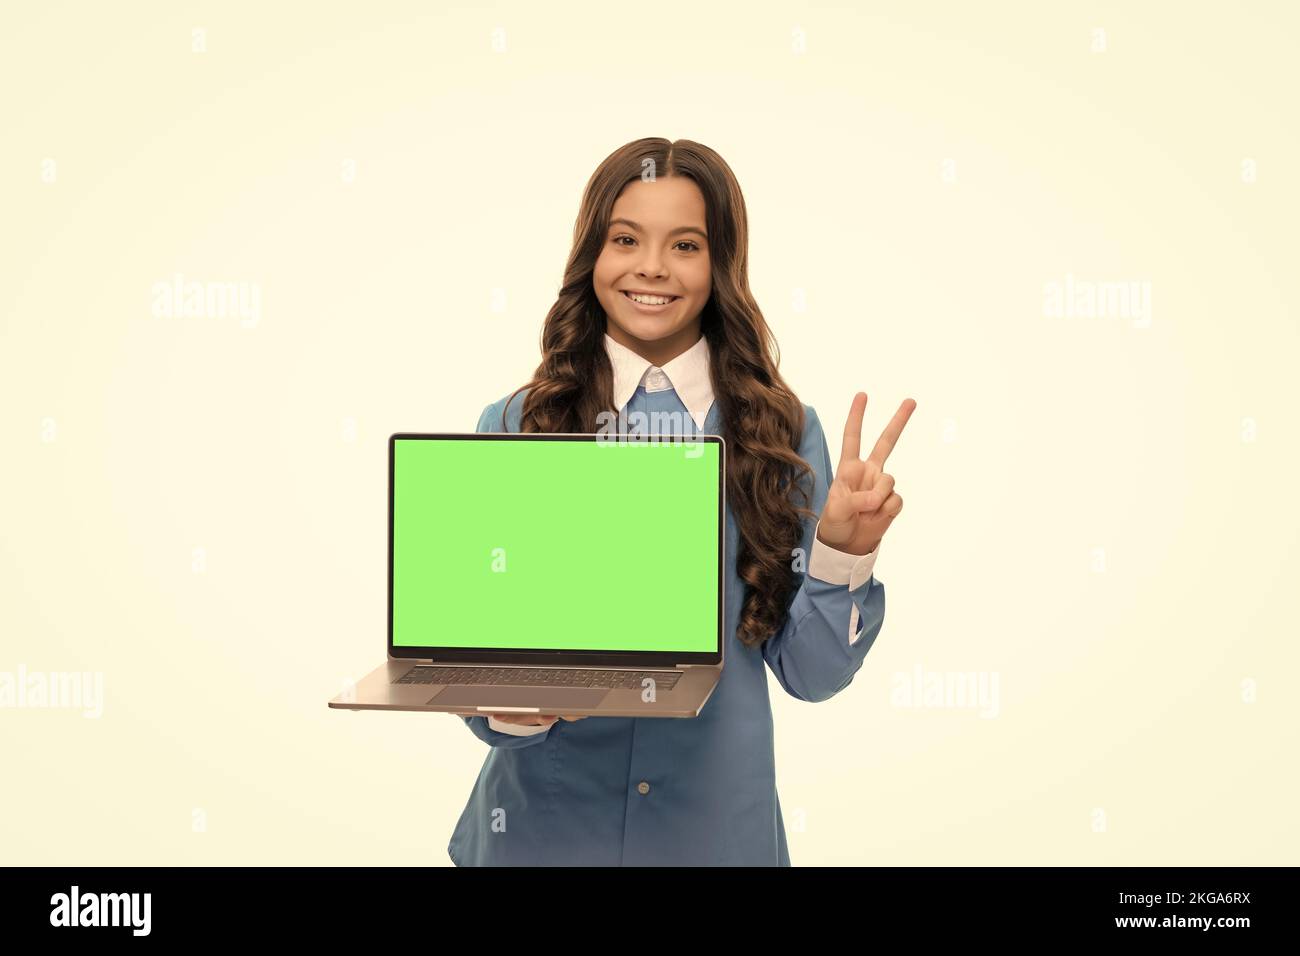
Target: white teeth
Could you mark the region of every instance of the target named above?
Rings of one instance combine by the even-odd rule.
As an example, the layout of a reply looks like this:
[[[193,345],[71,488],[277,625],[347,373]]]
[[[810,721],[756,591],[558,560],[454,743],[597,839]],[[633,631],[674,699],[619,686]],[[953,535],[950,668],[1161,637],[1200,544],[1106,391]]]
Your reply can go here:
[[[630,298],[638,303],[650,305],[659,305],[666,304],[674,300],[672,297],[641,295],[633,293],[625,293]]]

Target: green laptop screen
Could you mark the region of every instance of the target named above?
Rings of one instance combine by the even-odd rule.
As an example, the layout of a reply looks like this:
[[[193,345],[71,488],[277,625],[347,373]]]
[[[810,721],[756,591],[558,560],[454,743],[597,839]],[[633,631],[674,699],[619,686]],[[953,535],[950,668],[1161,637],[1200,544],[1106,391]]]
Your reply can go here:
[[[392,639],[394,646],[625,651],[714,652],[718,647],[720,442],[609,442],[586,439],[482,439],[394,438],[392,452]]]

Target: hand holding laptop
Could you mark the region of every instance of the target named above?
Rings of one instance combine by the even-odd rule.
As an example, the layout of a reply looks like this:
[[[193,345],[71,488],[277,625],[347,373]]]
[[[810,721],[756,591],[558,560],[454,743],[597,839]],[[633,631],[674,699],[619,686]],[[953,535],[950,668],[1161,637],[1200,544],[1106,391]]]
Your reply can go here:
[[[572,721],[585,719],[585,715],[572,716],[568,715],[531,715],[509,714],[490,714],[489,716],[500,722],[508,723],[526,726],[548,726],[561,718]]]

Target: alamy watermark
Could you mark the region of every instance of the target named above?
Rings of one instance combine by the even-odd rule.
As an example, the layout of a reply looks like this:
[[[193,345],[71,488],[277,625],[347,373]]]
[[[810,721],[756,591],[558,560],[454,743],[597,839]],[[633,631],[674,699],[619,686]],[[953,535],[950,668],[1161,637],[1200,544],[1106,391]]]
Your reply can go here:
[[[260,322],[262,297],[260,283],[244,281],[214,281],[204,282],[186,279],[181,273],[175,273],[171,279],[155,282],[151,288],[152,301],[151,308],[152,315],[157,318],[210,318],[215,319],[238,318],[242,328],[256,328]]]
[[[130,927],[134,936],[149,936],[151,929],[151,893],[82,893],[78,885],[72,885],[69,893],[56,893],[51,898],[50,925],[56,927]]]
[[[978,709],[980,718],[991,719],[997,717],[1000,711],[999,694],[1000,673],[996,671],[927,671],[918,663],[911,672],[897,671],[892,675],[891,706],[918,709]]]
[[[629,412],[624,408],[617,413],[606,411],[597,414],[596,442],[600,445],[612,445],[681,444],[688,458],[697,458],[702,455],[705,442],[692,440],[699,432],[693,418],[689,414],[675,411]]]
[[[0,671],[0,708],[82,708],[84,718],[99,719],[103,711],[103,672],[52,672],[28,671],[24,664],[19,664],[16,672]]]
[[[1135,328],[1148,328],[1151,323],[1151,281],[1124,280],[1120,281],[1093,281],[1076,279],[1071,273],[1067,273],[1064,282],[1053,280],[1044,285],[1044,316],[1050,318],[1122,318],[1131,319]]]

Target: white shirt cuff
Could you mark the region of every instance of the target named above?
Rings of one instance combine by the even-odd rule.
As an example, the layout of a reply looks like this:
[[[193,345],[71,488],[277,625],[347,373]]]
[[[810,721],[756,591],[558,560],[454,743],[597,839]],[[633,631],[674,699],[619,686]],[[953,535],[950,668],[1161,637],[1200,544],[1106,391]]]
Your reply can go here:
[[[880,546],[865,556],[840,551],[825,544],[815,535],[809,560],[808,573],[819,580],[834,584],[846,584],[854,591],[871,577]]]
[[[489,714],[487,721],[489,728],[501,733],[518,736],[529,736],[546,732],[552,725],[539,725],[533,726],[499,722]]]

